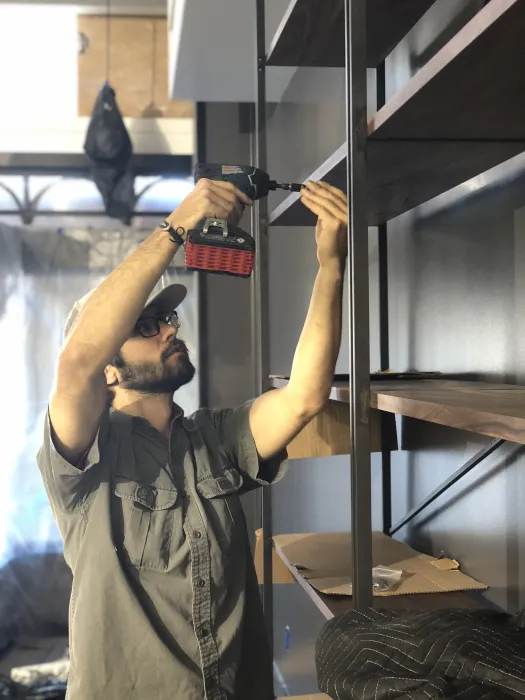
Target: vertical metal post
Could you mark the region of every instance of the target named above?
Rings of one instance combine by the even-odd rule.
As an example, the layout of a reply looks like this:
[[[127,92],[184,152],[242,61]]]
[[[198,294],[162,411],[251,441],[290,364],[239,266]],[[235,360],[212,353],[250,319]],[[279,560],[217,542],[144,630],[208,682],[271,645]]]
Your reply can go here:
[[[378,227],[379,292],[379,322],[380,344],[380,370],[386,370],[390,369],[389,350],[389,326],[388,287],[388,258],[387,225],[383,224]],[[382,512],[383,530],[384,534],[390,534],[392,522],[391,460],[391,451],[388,443],[391,437],[388,429],[387,422],[391,417],[382,412],[381,417],[381,435],[382,449],[381,453],[382,467]]]
[[[349,344],[350,349],[349,366],[350,373],[351,485],[352,528],[353,536],[353,590],[354,606],[359,609],[370,607],[372,603],[371,473],[370,468],[369,412],[370,384],[369,333],[369,274],[366,165],[367,131],[366,36],[366,0],[345,0],[346,98],[347,164],[347,187],[349,207],[349,273],[348,277],[350,305]]]
[[[262,198],[254,204],[253,229],[257,252],[252,281],[252,341],[254,350],[255,384],[256,394],[260,395],[269,389],[269,295],[268,270],[268,227],[267,198]],[[255,0],[256,8],[256,89],[255,122],[255,159],[254,166],[267,170],[266,117],[266,56],[265,33],[265,0]],[[273,657],[273,627],[272,522],[271,489],[261,489],[261,498],[263,541],[263,605],[268,635]]]
[[[209,407],[209,376],[210,370],[208,348],[208,297],[207,274],[199,271],[194,273],[197,277],[198,316],[199,358],[199,404],[200,408]],[[196,106],[195,132],[196,152],[194,162],[206,162],[206,103],[198,102]]]
[[[379,328],[380,350],[380,370],[386,370],[390,369],[389,344],[389,315],[388,292],[388,256],[387,223],[378,226],[379,295]],[[391,465],[391,452],[388,445],[389,436],[386,422],[390,417],[383,413],[381,417],[382,461],[382,508],[383,532],[389,535],[392,525]],[[385,65],[384,60],[376,69],[376,109],[379,110],[385,103],[386,90],[385,79]]]

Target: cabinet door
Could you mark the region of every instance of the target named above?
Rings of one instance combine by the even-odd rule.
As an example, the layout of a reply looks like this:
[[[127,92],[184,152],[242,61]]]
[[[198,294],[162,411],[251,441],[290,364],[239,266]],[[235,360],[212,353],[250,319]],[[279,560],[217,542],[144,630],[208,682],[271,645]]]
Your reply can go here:
[[[90,116],[99,89],[106,79],[108,67],[107,47],[109,35],[109,81],[116,91],[119,107],[124,117],[141,118],[158,118],[162,117],[177,118],[193,117],[194,103],[190,101],[175,101],[169,99],[168,70],[167,22],[165,18],[148,17],[111,17],[109,24],[109,33],[105,16],[79,15],[78,20],[79,43],[78,78],[78,104],[79,116]]]

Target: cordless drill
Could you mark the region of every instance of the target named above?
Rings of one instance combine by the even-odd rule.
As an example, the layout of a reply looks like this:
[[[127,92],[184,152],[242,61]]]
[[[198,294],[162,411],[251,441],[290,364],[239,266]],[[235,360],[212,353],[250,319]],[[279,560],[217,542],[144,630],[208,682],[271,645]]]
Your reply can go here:
[[[255,259],[255,241],[248,233],[222,219],[208,218],[200,222],[198,228],[189,230],[185,250],[186,269],[248,278],[251,276]],[[228,165],[209,163],[197,163],[194,173],[195,183],[204,178],[216,181],[226,181],[234,185],[253,201],[268,195],[269,191],[281,189],[299,193],[304,185],[293,183],[278,183],[270,178],[266,172],[252,166]]]

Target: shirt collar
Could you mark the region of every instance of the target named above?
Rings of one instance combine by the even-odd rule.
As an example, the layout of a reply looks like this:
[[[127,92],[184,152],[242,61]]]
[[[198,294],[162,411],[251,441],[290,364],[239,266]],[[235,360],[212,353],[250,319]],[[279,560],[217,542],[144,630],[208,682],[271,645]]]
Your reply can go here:
[[[126,412],[120,411],[111,407],[110,411],[113,415],[120,422],[126,423],[133,430],[138,432],[151,430],[155,430],[147,420],[141,417],[128,414]],[[184,417],[184,409],[174,402],[173,404],[172,423],[172,428],[176,421],[182,418],[186,427],[193,428],[188,426],[193,422]]]

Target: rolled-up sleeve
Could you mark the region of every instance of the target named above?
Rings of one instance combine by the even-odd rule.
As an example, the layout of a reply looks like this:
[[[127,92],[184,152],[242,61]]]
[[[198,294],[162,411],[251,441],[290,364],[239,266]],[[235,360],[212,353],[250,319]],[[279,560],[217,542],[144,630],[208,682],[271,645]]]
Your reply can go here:
[[[53,440],[53,430],[48,410],[45,417],[43,441],[37,456],[37,463],[42,474],[44,484],[52,506],[66,512],[71,512],[77,509],[86,501],[93,489],[96,479],[93,475],[93,468],[100,463],[108,439],[109,423],[109,411],[105,410],[102,416],[100,425],[92,446],[77,466],[70,464],[58,451]]]
[[[275,483],[283,477],[287,469],[288,463],[288,456],[286,448],[281,451],[268,460],[261,461],[258,454],[250,426],[250,410],[255,398],[233,409],[225,409],[214,411],[215,426],[219,434],[220,439],[229,458],[236,467],[253,482],[252,486],[265,486]]]

